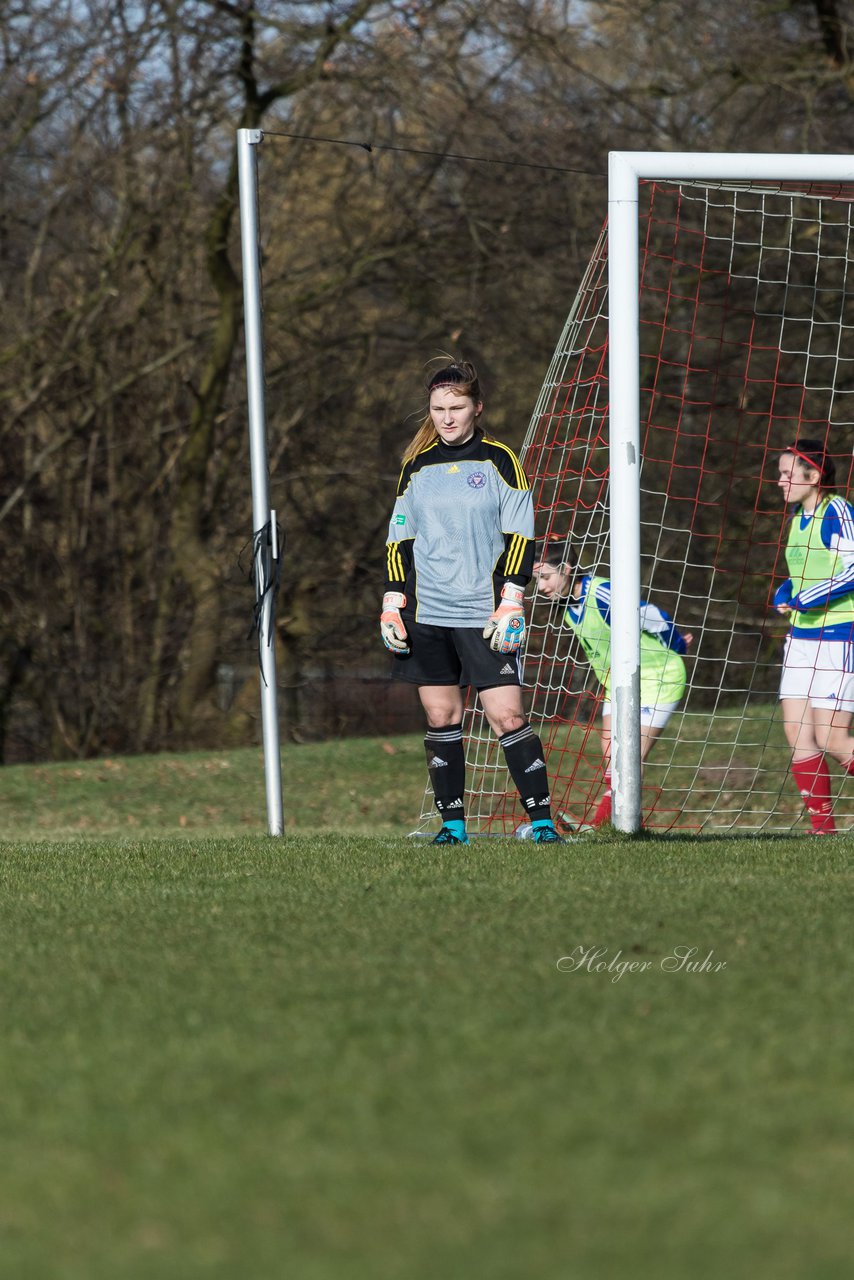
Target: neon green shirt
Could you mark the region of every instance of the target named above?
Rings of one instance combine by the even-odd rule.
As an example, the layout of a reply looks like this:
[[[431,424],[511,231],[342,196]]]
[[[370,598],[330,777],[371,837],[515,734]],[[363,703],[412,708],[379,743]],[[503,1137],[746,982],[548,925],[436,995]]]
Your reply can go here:
[[[640,700],[643,708],[677,703],[684,694],[687,679],[685,665],[680,655],[686,651],[686,643],[667,614],[656,606],[641,601],[640,669]],[[565,620],[577,637],[596,676],[604,686],[607,698],[611,693],[611,667],[610,582],[602,578],[586,576],[581,579],[582,591],[579,599],[570,601],[565,613]]]

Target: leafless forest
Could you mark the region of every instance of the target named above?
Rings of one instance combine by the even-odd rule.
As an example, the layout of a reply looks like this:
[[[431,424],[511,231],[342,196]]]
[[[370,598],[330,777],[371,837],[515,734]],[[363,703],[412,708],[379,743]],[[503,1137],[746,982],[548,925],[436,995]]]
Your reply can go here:
[[[385,527],[400,455],[421,410],[425,362],[443,352],[471,357],[483,373],[490,429],[518,446],[552,350],[605,213],[607,153],[611,149],[854,151],[854,5],[842,0],[336,0],[289,3],[254,0],[0,0],[0,288],[0,760],[17,761],[255,742],[259,691],[251,624],[251,530],[235,148],[238,127],[264,130],[259,154],[271,497],[286,536],[278,631],[283,733],[298,739],[365,728],[345,689],[385,667],[376,629]],[[381,680],[370,697],[378,728],[394,727]]]

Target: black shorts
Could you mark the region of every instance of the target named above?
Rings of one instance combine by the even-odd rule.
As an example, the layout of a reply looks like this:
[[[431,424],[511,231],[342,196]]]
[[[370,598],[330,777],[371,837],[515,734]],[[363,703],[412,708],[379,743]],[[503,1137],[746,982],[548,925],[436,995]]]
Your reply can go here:
[[[405,623],[410,643],[410,653],[405,656],[394,655],[392,665],[393,678],[424,686],[449,686],[472,687],[477,690],[500,686],[521,686],[520,656],[495,653],[483,637],[481,628],[458,628],[419,623],[406,619]]]

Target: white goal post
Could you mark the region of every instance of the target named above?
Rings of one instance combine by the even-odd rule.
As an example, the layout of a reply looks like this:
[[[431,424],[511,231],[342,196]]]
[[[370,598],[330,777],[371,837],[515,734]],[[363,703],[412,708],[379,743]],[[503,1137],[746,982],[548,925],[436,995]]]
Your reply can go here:
[[[617,151],[609,155],[608,236],[608,272],[610,468],[612,627],[611,671],[613,716],[612,767],[615,827],[630,834],[641,830],[640,681],[640,385],[638,233],[639,187],[640,180],[748,182],[854,183],[854,155],[837,155],[733,153],[673,153]]]

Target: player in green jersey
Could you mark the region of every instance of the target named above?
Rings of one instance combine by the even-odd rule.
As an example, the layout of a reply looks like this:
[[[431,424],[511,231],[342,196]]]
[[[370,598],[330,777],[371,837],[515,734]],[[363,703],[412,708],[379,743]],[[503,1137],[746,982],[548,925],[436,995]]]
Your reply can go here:
[[[561,562],[542,559],[534,564],[538,592],[566,603],[564,620],[573,631],[604,691],[601,735],[605,789],[593,816],[593,825],[598,826],[611,819],[612,802],[610,765],[611,749],[611,674],[610,670],[611,586],[607,579],[583,573],[579,568],[576,552],[569,546]],[[679,632],[666,612],[649,602],[641,601],[640,680],[641,760],[645,759],[684,694],[686,683],[686,668],[682,657],[693,640],[692,634]]]
[[[831,777],[825,756],[835,758],[849,774],[854,774],[854,740],[850,732],[854,702],[854,510],[844,497],[834,493],[835,466],[824,445],[816,439],[800,439],[783,451],[778,460],[778,486],[786,503],[793,507],[784,554],[790,576],[774,593],[774,608],[792,623],[785,644],[780,693],[785,734],[792,751],[791,770],[807,810],[813,832],[819,836],[836,833],[831,797]]]

